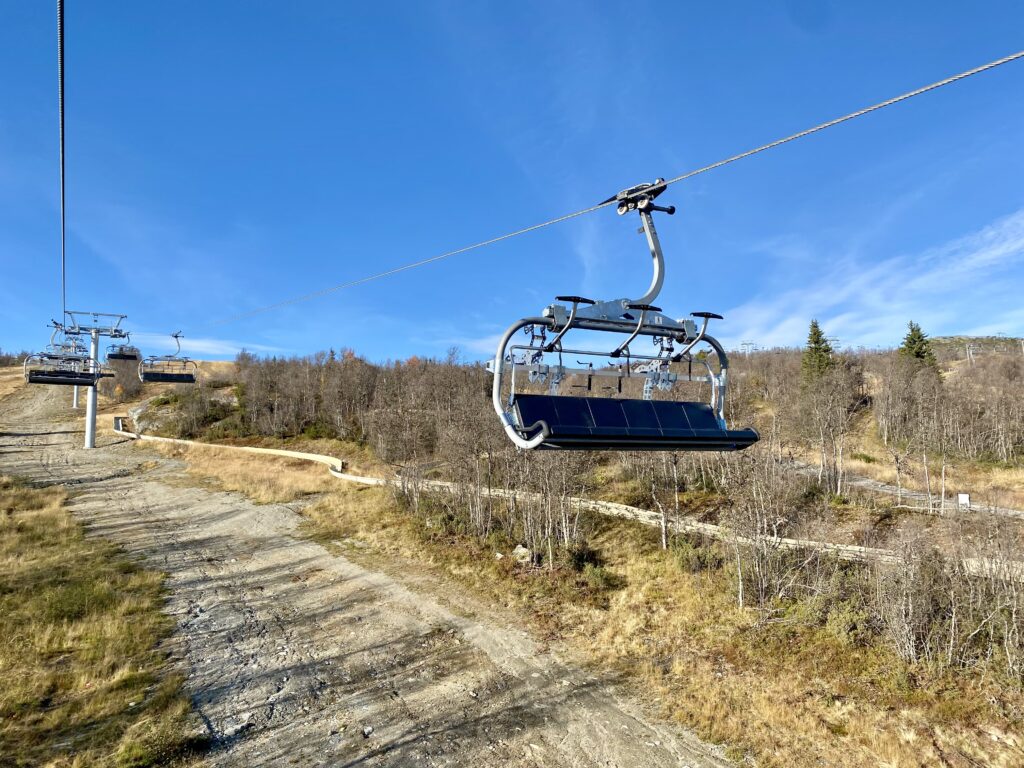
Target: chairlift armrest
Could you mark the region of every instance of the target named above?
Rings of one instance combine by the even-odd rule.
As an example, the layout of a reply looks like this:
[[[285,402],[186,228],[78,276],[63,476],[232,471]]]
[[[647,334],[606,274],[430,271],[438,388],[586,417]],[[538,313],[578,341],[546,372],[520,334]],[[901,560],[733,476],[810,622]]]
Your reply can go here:
[[[578,296],[555,296],[556,301],[570,302],[577,304],[595,305],[596,301],[590,299]]]

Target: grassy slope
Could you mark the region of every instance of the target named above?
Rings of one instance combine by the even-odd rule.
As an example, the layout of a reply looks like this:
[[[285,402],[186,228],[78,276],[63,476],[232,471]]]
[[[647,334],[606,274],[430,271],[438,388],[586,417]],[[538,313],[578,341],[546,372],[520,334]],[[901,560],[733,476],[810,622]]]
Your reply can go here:
[[[267,457],[225,457],[212,462],[209,449],[181,450],[194,476],[247,494],[259,501],[284,501],[329,490],[304,510],[311,535],[343,548],[347,556],[408,573],[410,562],[431,575],[429,581],[454,594],[468,589],[508,615],[526,621],[541,637],[563,641],[581,658],[603,670],[622,673],[649,697],[653,689],[666,714],[694,728],[701,736],[729,745],[734,757],[751,756],[759,766],[923,766],[936,764],[1006,766],[1024,764],[1024,746],[1020,734],[1024,702],[1018,689],[989,679],[929,675],[925,669],[912,669],[886,650],[856,637],[856,618],[843,606],[818,606],[831,617],[824,627],[784,613],[775,622],[758,624],[755,613],[735,607],[731,587],[731,559],[727,551],[682,543],[674,552],[660,551],[655,532],[638,524],[598,517],[590,520],[591,541],[605,560],[599,569],[548,571],[516,567],[508,556],[512,543],[495,540],[484,546],[443,527],[437,514],[430,525],[399,507],[388,490],[322,482],[326,472],[293,473],[289,461]]]
[[[0,477],[0,680],[0,764],[17,766],[164,765],[178,761],[200,745],[187,698],[181,692],[181,679],[168,673],[165,654],[158,646],[173,630],[173,623],[163,612],[162,575],[141,569],[111,545],[85,536],[64,505],[64,491],[58,488],[32,489]]]
[[[946,498],[953,499],[958,491],[971,493],[972,504],[1000,506],[1024,509],[1024,466],[1008,465],[948,458],[946,462]],[[850,476],[867,478],[895,486],[897,479],[892,457],[887,453],[878,431],[877,423],[869,411],[858,419],[848,443],[845,470]],[[908,457],[901,481],[904,489],[925,492],[924,456],[917,453]],[[927,457],[932,494],[938,499],[941,486],[942,456],[931,455]],[[800,455],[803,460],[816,465],[817,457],[809,450]]]
[[[0,401],[8,396],[25,384],[23,366],[6,366],[0,368]]]

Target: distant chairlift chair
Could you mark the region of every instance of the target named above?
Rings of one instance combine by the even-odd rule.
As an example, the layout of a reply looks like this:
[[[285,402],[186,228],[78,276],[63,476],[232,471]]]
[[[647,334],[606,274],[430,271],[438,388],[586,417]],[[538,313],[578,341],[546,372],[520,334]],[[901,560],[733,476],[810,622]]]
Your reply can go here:
[[[182,335],[180,331],[172,334],[178,348],[173,355],[159,356],[150,356],[140,361],[138,371],[140,380],[144,383],[166,383],[193,384],[197,382],[198,366],[196,362],[186,357],[180,356],[180,339]]]
[[[26,381],[31,384],[42,384],[91,387],[96,385],[101,378],[113,375],[94,365],[85,347],[75,336],[65,335],[62,341],[56,342],[56,336],[64,332],[64,327],[54,321],[50,342],[45,351],[30,355],[24,360],[24,373]]]
[[[130,335],[126,335],[124,343],[116,343],[111,345],[107,348],[106,359],[108,362],[113,361],[121,361],[136,362],[141,360],[141,354],[138,348],[130,344]]]
[[[510,440],[523,449],[695,451],[728,451],[744,449],[760,439],[755,429],[729,429],[724,416],[728,360],[720,343],[706,333],[709,322],[722,317],[709,312],[691,313],[703,321],[699,331],[694,320],[673,320],[652,304],[664,284],[664,258],[651,216],[654,211],[674,214],[674,207],[659,207],[652,202],[666,187],[661,179],[625,190],[606,202],[618,200],[618,214],[638,211],[654,263],[654,276],[648,292],[640,299],[599,302],[577,296],[559,296],[556,303],[544,309],[543,316],[521,319],[506,331],[489,366],[493,374],[492,402]],[[566,348],[562,344],[570,330],[623,334],[628,337],[609,352]],[[655,391],[667,392],[683,380],[710,384],[710,402],[652,399]],[[613,362],[605,367],[570,368],[562,364],[562,354],[601,356]],[[640,336],[652,337],[657,354],[632,354],[630,344]],[[585,379],[586,397],[559,393],[573,376]],[[642,399],[621,397],[624,381],[642,380]],[[595,395],[594,379],[618,379],[611,396]],[[547,394],[516,391],[518,381],[547,386]],[[703,342],[718,359],[717,373],[706,355],[693,354],[694,347]],[[529,337],[529,344],[509,346],[512,339],[523,328]],[[507,399],[502,397],[506,373],[510,378]],[[694,365],[705,368],[706,374],[694,375]],[[549,355],[557,355],[556,363],[546,363]]]

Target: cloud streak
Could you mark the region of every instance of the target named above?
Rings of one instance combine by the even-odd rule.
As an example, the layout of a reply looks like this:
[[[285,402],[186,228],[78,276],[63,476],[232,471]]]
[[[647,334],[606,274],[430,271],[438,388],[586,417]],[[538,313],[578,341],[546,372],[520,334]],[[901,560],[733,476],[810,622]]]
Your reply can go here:
[[[755,339],[762,347],[802,344],[810,318],[818,318],[830,335],[838,335],[844,347],[889,345],[898,339],[910,318],[920,323],[932,334],[1004,331],[1011,334],[1024,332],[1024,313],[1020,309],[1021,282],[1024,276],[1024,208],[969,234],[916,254],[900,255],[871,262],[855,250],[815,277],[806,280],[807,270],[793,272],[790,284],[796,286],[771,296],[760,296],[727,311],[729,335],[722,340],[734,347],[742,339]],[[828,259],[820,252],[813,263],[828,264]]]
[[[182,354],[186,356],[197,356],[217,358],[234,357],[243,349],[256,353],[271,354],[283,352],[281,348],[266,345],[227,339],[207,338],[183,338]],[[175,342],[169,335],[144,332],[131,332],[131,342],[138,345],[146,354],[173,353],[176,348]]]

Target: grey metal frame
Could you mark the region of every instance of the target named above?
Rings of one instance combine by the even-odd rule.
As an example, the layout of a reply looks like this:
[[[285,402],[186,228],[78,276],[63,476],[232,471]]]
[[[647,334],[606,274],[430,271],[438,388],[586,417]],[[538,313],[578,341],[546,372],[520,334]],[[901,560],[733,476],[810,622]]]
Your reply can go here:
[[[175,340],[177,348],[174,354],[159,356],[148,356],[139,361],[138,368],[138,375],[141,382],[145,383],[149,380],[145,378],[147,371],[151,372],[155,366],[177,364],[181,369],[178,373],[191,375],[194,379],[198,377],[198,364],[190,358],[180,356],[181,349],[180,340],[183,335],[178,331],[170,335]]]
[[[544,422],[528,425],[518,423],[514,407],[516,371],[524,371],[536,381],[543,375],[551,375],[554,389],[566,374],[645,378],[654,386],[664,389],[678,381],[698,381],[711,383],[711,404],[720,427],[726,429],[724,410],[727,387],[728,358],[721,344],[707,333],[710,313],[695,314],[704,320],[699,331],[693,319],[673,319],[652,305],[664,284],[664,257],[651,214],[652,210],[675,211],[652,205],[642,192],[644,186],[657,187],[657,182],[620,193],[619,209],[620,214],[635,210],[639,213],[653,263],[654,274],[647,292],[638,299],[620,299],[592,303],[579,297],[560,297],[555,301],[571,301],[571,308],[557,302],[544,308],[542,316],[521,319],[505,331],[487,368],[493,373],[492,403],[509,438],[521,449],[538,448],[551,434]],[[619,369],[584,369],[546,365],[533,359],[521,362],[515,360],[516,351],[595,355],[617,359],[625,358],[625,365]],[[610,352],[563,348],[562,341],[571,330],[623,333],[627,338]],[[708,375],[699,377],[668,372],[668,363],[693,360],[692,350],[700,343],[706,344],[718,359],[718,372],[705,360]],[[629,345],[639,336],[667,338],[683,346],[680,351],[655,356],[629,353]],[[527,326],[537,326],[555,334],[551,342],[539,345],[509,345],[514,335]],[[503,404],[501,393],[506,371],[511,374],[508,402]],[[536,435],[527,439],[526,434],[539,429]],[[635,368],[631,361],[645,361]],[[633,319],[629,312],[640,313]]]
[[[29,381],[29,372],[37,367],[51,371],[60,371],[78,373],[88,373],[92,372],[87,349],[74,334],[70,333],[65,326],[53,320],[50,341],[42,352],[32,354],[27,356],[23,365],[25,380]],[[57,341],[59,335],[63,335],[63,340]]]
[[[131,345],[130,333],[126,332],[124,337],[121,343],[108,345],[105,355],[108,364],[111,359],[118,360],[141,359],[141,354],[137,347]],[[132,350],[133,352],[131,357],[126,356],[125,350]]]

